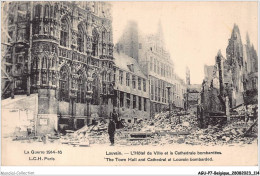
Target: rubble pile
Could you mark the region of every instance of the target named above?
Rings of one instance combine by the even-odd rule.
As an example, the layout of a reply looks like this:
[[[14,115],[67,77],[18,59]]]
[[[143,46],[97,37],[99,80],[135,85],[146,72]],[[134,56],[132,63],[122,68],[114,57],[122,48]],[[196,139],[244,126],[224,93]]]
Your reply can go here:
[[[252,104],[254,105],[247,105],[247,108],[244,107],[246,106],[241,106],[237,108],[234,109],[235,112],[240,115],[245,115],[247,112],[247,115],[252,115],[250,116],[254,115],[254,109],[256,109],[256,113],[258,109],[258,105],[256,104]]]
[[[97,125],[95,125],[87,126],[87,125],[76,131],[66,130],[66,135],[62,136],[61,137],[60,142],[63,144],[68,144],[76,146],[88,146],[95,143],[98,144],[103,144],[108,142],[107,125],[103,120],[102,122]]]
[[[187,136],[186,143],[186,144],[197,145],[211,145],[242,144],[249,144],[256,138],[249,137],[245,137],[244,135],[247,129],[251,128],[249,127],[254,123],[247,123],[243,122],[240,120],[236,120],[222,127],[218,125],[216,126],[210,126],[206,129],[200,129],[198,128],[191,133],[191,135]],[[252,132],[254,133],[253,129]]]
[[[250,144],[256,138],[251,136],[252,137],[245,136],[246,131],[252,126],[251,133],[257,134],[257,124],[253,125],[254,121],[245,122],[244,119],[234,118],[227,124],[210,125],[205,129],[200,129],[197,123],[197,119],[195,115],[185,114],[173,114],[169,115],[169,112],[163,112],[155,115],[155,118],[146,120],[140,120],[133,124],[125,123],[123,128],[116,130],[115,140],[118,145],[158,145],[175,144],[202,145],[222,145],[245,144]],[[61,137],[61,142],[65,144],[69,144],[77,146],[87,146],[91,144],[104,144],[109,143],[109,137],[107,131],[107,123],[102,122],[98,124],[90,126],[85,126],[77,131],[73,132],[68,132],[65,136]]]

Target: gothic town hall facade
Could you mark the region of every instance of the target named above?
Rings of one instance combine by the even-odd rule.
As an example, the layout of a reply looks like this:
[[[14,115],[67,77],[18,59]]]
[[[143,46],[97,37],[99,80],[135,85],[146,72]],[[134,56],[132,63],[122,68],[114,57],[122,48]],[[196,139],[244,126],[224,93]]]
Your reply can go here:
[[[38,133],[48,133],[51,129],[53,125],[62,124],[69,129],[77,129],[96,120],[95,116],[107,117],[110,113],[117,102],[114,98],[114,81],[115,77],[114,73],[115,65],[113,55],[113,40],[111,14],[111,8],[109,2],[70,2],[13,2],[9,3],[7,28],[9,37],[9,43],[5,57],[5,70],[7,75],[11,75],[12,79],[7,79],[4,83],[6,87],[4,96],[13,98],[22,94],[30,96],[37,95],[37,119],[35,123],[37,127]]]

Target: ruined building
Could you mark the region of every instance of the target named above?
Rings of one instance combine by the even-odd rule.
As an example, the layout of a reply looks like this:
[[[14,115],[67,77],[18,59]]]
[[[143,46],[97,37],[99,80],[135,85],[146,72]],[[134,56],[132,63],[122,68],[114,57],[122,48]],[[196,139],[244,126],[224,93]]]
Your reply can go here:
[[[116,77],[115,82],[115,90],[117,94],[117,103],[115,106],[119,113],[121,119],[123,119],[129,123],[134,123],[140,119],[150,119],[150,112],[149,89],[149,83],[147,78],[141,70],[139,64],[134,58],[130,57],[125,54],[121,52],[114,52],[115,63],[116,67],[115,73]]]
[[[226,59],[224,62],[224,75],[225,73],[224,80],[226,89],[229,93],[229,98],[232,99],[231,106],[232,107],[240,105],[241,103],[245,103],[246,100],[249,104],[251,98],[254,98],[253,102],[257,103],[257,93],[258,65],[257,54],[255,49],[250,43],[249,37],[247,33],[247,38],[246,45],[242,44],[240,33],[238,26],[235,23],[226,51]],[[229,88],[232,87],[232,90]]]
[[[196,114],[197,112],[197,107],[200,102],[200,98],[201,86],[200,84],[191,84],[190,81],[191,76],[190,75],[190,70],[187,66],[186,69],[186,83],[187,88],[185,96],[185,108],[190,112]]]
[[[142,35],[138,30],[138,25],[134,22],[129,22],[118,43],[117,42],[117,46],[121,52],[123,52],[127,55],[137,60],[142,70],[147,77],[149,81],[150,101],[150,106],[151,114],[152,116],[155,112],[159,112],[168,108],[170,103],[172,107],[184,108],[184,102],[185,100],[184,95],[186,92],[186,85],[184,81],[178,78],[174,71],[174,64],[171,58],[170,59],[170,54],[166,51],[163,36],[162,27],[159,22],[157,33],[150,35]]]
[[[245,57],[245,72],[243,86],[244,84],[245,93],[244,91],[245,102],[248,104],[257,103],[258,97],[258,58],[257,53],[250,41],[248,34],[247,35],[247,41],[243,48],[243,53]]]
[[[22,100],[17,98],[27,94],[29,98],[36,95],[33,104],[36,108],[32,110],[35,117],[35,131],[39,134],[51,132],[55,127],[56,131],[59,123],[69,129],[77,129],[92,121],[96,116],[107,117],[112,110],[114,90],[114,65],[112,33],[111,8],[108,2],[35,2],[10,2],[7,12],[8,24],[8,46],[4,55],[5,71],[10,79],[2,77],[2,93],[2,97],[10,99],[9,97],[16,99],[18,109],[24,102],[28,102],[26,98]]]
[[[243,103],[243,94],[244,90],[243,83],[243,75],[245,72],[245,61],[243,53],[243,46],[239,29],[237,25],[235,24],[227,47],[226,50],[226,58],[227,56],[225,63],[225,71],[226,73],[230,73],[231,77],[230,82],[227,82],[226,86],[229,86],[233,88],[227,91],[231,91],[232,97],[230,97],[232,100],[232,105],[230,106],[235,106],[239,104]]]
[[[258,77],[257,54],[255,49],[250,43],[249,37],[247,34],[247,40],[246,45],[243,45],[241,38],[239,28],[235,23],[226,50],[226,58],[224,58],[220,50],[215,58],[215,65],[211,66],[205,66],[204,73],[205,71],[205,78],[202,85],[203,88],[201,97],[205,112],[214,112],[218,113],[221,112],[225,113],[226,103],[226,98],[228,98],[228,103],[231,109],[232,108],[239,106],[242,104],[253,104],[257,103],[257,88],[258,90],[257,81]]]

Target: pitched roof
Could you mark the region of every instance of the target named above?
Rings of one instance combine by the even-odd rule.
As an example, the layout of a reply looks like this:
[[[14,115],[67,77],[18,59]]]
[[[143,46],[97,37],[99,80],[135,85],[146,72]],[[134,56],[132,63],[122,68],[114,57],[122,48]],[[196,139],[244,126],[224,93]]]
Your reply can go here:
[[[136,75],[143,78],[147,79],[147,78],[141,70],[141,69],[138,63],[134,58],[130,57],[123,53],[114,52],[115,63],[116,67],[117,67],[128,72],[131,72]],[[133,69],[132,71],[131,66],[131,64]]]

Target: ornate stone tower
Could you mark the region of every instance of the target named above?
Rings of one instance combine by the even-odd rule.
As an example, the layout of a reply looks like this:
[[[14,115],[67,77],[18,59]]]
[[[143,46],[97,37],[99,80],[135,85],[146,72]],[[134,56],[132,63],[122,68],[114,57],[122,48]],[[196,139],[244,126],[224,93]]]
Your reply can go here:
[[[47,133],[53,131],[54,126],[57,127],[57,124],[64,124],[69,129],[76,129],[88,123],[91,118],[91,114],[96,113],[96,116],[108,116],[112,100],[114,84],[114,67],[111,12],[111,5],[107,2],[35,2],[11,2],[8,16],[8,31],[11,38],[13,39],[7,55],[12,62],[11,71],[13,79],[13,85],[10,90],[12,97],[16,94],[25,94],[38,93],[38,123],[43,117],[50,123],[46,126],[37,125],[37,133]]]

